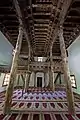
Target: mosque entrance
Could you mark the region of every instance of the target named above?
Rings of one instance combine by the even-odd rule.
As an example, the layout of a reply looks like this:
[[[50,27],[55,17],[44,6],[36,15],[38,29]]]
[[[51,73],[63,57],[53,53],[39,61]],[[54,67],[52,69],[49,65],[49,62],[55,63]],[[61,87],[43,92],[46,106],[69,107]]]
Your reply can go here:
[[[42,77],[37,77],[37,87],[42,87]]]

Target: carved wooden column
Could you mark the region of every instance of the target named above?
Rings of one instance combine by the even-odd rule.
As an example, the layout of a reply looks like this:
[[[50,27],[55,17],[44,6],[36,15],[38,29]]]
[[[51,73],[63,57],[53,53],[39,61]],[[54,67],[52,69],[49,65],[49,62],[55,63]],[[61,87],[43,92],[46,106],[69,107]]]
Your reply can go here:
[[[19,86],[20,74],[18,74],[17,77],[17,86]]]
[[[10,73],[10,78],[8,87],[6,93],[5,102],[4,109],[4,113],[9,113],[10,111],[12,99],[11,96],[12,98],[13,91],[14,81],[16,77],[17,71],[17,64],[20,51],[22,42],[22,38],[23,34],[22,26],[20,26],[19,29],[19,33],[17,41],[15,50],[12,62],[12,65]]]
[[[46,87],[46,73],[44,71],[44,87]]]
[[[45,79],[47,79],[46,75],[47,77],[47,73],[45,71],[44,73],[44,87],[47,87],[47,80]]]
[[[48,70],[49,82],[47,87],[50,88],[50,64],[48,64]]]
[[[23,73],[22,75],[21,73],[22,82],[23,80],[22,92],[22,97],[23,97],[25,86],[25,73]]]
[[[36,87],[36,72],[34,72],[34,87]]]
[[[28,71],[27,72],[25,79],[25,89],[26,93],[29,87],[29,84],[31,73],[32,72]]]
[[[64,73],[64,78],[66,85],[66,90],[68,105],[69,113],[71,114],[75,114],[74,103],[74,99],[72,89],[70,77],[70,74],[68,64],[67,58],[65,45],[64,40],[63,33],[63,29],[61,25],[59,33],[60,45],[61,52],[63,65]]]
[[[26,84],[27,78],[27,73],[25,73],[25,84],[24,89],[26,93],[27,89],[26,91],[27,86]]]
[[[31,74],[30,67],[30,63],[31,51],[30,46],[28,46],[29,50],[28,57],[28,69],[26,73],[25,80],[25,91],[27,91],[29,87],[30,78]]]
[[[54,73],[53,62],[52,49],[52,45],[50,48],[50,66],[49,79],[50,83],[50,87],[54,92],[55,87],[54,89]]]

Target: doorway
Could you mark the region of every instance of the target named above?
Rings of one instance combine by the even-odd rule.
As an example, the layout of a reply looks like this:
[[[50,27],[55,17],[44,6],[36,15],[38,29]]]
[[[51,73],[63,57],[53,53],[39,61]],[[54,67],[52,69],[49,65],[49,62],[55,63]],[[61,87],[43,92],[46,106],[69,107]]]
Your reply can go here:
[[[37,87],[42,87],[42,77],[37,77]]]

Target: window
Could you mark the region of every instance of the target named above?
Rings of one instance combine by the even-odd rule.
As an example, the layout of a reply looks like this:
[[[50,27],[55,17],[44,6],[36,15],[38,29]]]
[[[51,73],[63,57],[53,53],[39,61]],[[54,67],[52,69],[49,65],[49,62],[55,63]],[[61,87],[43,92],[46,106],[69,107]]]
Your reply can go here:
[[[3,86],[7,86],[9,83],[10,73],[7,73],[4,78],[3,85]]]
[[[43,57],[38,57],[38,62],[42,62],[43,61]]]
[[[70,75],[70,77],[71,83],[73,88],[77,88],[76,82],[75,75]]]

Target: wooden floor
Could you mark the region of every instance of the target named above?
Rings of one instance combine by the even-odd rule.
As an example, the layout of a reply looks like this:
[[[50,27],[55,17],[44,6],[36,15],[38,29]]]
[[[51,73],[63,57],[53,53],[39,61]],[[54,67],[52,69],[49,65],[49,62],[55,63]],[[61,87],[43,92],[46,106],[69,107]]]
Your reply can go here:
[[[42,120],[43,117],[43,120],[80,120],[80,99],[75,96],[75,103],[76,115],[75,117],[70,115],[69,113],[68,115],[68,108],[66,99],[66,95],[65,91],[57,91],[53,92],[49,90],[30,90],[27,92],[25,94],[25,91],[22,97],[22,90],[20,89],[18,89],[13,92],[12,102],[11,113],[10,115],[3,115],[4,102],[5,98],[5,94],[4,92],[0,93],[0,120]]]

